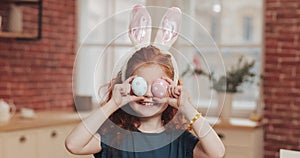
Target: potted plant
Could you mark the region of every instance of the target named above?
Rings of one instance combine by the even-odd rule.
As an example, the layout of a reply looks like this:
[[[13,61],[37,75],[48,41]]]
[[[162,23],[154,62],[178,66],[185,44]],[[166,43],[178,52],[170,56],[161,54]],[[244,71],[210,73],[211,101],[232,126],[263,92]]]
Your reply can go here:
[[[251,70],[253,67],[255,63],[255,61],[248,61],[244,60],[244,56],[241,56],[238,61],[236,65],[232,66],[226,73],[218,78],[215,77],[214,73],[210,74],[201,69],[199,60],[195,55],[193,59],[194,66],[188,66],[186,70],[182,73],[182,76],[184,76],[189,72],[190,72],[194,75],[203,75],[208,77],[212,82],[212,87],[218,94],[218,108],[220,116],[222,122],[228,123],[231,115],[232,101],[232,100],[234,93],[237,93],[242,91],[239,89],[242,84],[248,82],[253,83],[255,75]]]
[[[255,74],[249,70],[254,67],[255,62],[254,60],[250,62],[246,61],[244,61],[244,57],[242,56],[241,56],[238,61],[237,65],[232,66],[231,69],[228,70],[225,75],[222,76],[217,79],[214,77],[213,72],[209,77],[213,83],[213,87],[212,88],[218,92],[226,92],[233,93],[242,92],[240,91],[242,90],[238,89],[241,84],[247,82],[253,83],[253,79],[255,76]]]
[[[253,67],[255,63],[255,61],[245,61],[243,56],[241,56],[238,61],[238,63],[230,68],[226,73],[226,74],[221,76],[217,79],[215,78],[213,72],[209,77],[212,82],[212,87],[218,94],[218,108],[220,116],[221,121],[227,123],[229,122],[231,116],[232,102],[233,95],[238,92],[241,92],[240,88],[239,90],[241,84],[248,82],[253,83],[255,75],[251,70]]]

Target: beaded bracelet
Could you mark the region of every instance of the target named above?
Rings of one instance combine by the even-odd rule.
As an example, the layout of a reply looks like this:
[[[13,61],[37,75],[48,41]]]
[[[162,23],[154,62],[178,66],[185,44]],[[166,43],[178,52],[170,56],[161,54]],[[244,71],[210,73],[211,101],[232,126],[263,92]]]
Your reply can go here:
[[[192,129],[192,125],[193,125],[195,121],[201,117],[201,113],[197,113],[191,121],[189,122],[188,126],[188,130],[191,130]]]

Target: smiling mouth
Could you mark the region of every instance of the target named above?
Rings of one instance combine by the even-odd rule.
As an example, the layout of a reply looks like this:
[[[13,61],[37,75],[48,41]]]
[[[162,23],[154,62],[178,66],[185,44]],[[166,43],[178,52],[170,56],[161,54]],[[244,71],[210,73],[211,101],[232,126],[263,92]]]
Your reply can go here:
[[[144,106],[154,106],[158,104],[154,104],[154,102],[140,101],[138,102],[137,103]]]

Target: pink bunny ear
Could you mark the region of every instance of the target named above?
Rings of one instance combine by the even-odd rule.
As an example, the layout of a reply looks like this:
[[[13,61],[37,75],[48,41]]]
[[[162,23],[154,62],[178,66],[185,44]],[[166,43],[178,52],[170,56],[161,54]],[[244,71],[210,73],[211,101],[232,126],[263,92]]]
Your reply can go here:
[[[129,28],[129,36],[131,40],[131,41],[136,48],[140,48],[142,47],[150,44],[151,36],[151,19],[150,15],[145,7],[141,5],[135,5],[133,9],[131,14],[131,18]]]
[[[182,18],[182,13],[180,9],[176,7],[173,7],[168,9],[163,17],[158,31],[156,36],[154,44],[163,46],[164,47],[168,50],[176,40],[178,36],[178,32],[180,31]]]
[[[182,13],[180,9],[176,7],[172,7],[167,10],[162,19],[155,38],[153,45],[157,47],[162,51],[167,54],[170,54],[174,69],[174,82],[177,84],[179,77],[179,72],[177,64],[175,59],[172,54],[168,51],[178,37],[178,34],[181,28],[182,17]]]

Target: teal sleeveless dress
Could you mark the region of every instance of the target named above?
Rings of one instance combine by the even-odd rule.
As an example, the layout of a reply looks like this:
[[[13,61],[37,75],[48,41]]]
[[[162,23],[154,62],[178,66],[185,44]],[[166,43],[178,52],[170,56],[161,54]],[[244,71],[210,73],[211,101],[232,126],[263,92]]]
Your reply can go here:
[[[102,139],[101,144],[102,150],[98,153],[94,154],[94,158],[193,158],[193,150],[199,140],[193,134],[186,130],[170,130],[159,133],[144,133],[139,131],[135,132],[129,132],[121,137],[115,134],[108,134],[104,135],[104,136],[100,134]]]

